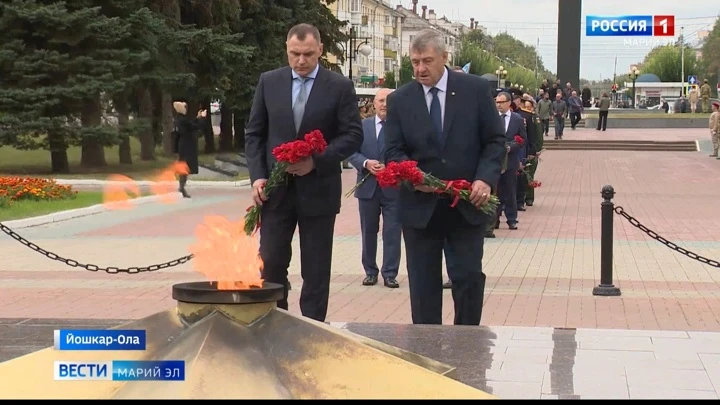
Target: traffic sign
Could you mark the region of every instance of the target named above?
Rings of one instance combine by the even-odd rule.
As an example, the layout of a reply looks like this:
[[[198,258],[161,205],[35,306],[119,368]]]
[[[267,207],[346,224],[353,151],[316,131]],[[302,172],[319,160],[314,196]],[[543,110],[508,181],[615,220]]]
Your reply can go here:
[[[693,75],[694,76],[688,76],[688,83],[692,85],[696,84],[698,83],[697,76]]]

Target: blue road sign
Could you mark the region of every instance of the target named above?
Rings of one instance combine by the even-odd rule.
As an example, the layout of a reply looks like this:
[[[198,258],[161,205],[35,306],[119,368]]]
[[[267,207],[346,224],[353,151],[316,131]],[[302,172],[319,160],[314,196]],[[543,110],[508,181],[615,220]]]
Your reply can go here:
[[[697,76],[693,76],[688,76],[688,83],[691,85],[697,84],[698,83]]]

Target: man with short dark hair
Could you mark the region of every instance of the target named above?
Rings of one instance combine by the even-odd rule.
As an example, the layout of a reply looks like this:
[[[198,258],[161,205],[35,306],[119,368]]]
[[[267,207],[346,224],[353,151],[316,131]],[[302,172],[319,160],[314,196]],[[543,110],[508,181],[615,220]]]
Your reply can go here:
[[[358,150],[364,141],[354,85],[349,79],[323,68],[318,62],[324,52],[319,31],[310,24],[299,24],[289,30],[286,44],[289,66],[263,73],[258,81],[248,122],[245,129],[247,162],[252,186],[252,195],[256,204],[262,206],[262,224],[260,230],[260,254],[264,264],[263,280],[285,286],[284,298],[278,301],[278,308],[287,309],[288,270],[292,253],[292,241],[296,227],[299,228],[301,273],[303,282],[300,298],[300,308],[303,315],[324,322],[327,313],[335,219],[340,210],[340,202],[342,193],[341,162]],[[288,166],[288,182],[275,189],[271,195],[266,195],[264,188],[275,161],[272,151],[278,145],[301,138],[312,130],[321,130],[328,144],[326,151]]]
[[[426,29],[416,34],[410,45],[410,58],[416,80],[406,84],[391,94],[388,99],[388,115],[386,123],[386,162],[417,161],[419,169],[445,180],[464,180],[470,183],[469,201],[461,200],[455,206],[451,195],[438,192],[424,185],[400,187],[398,205],[405,242],[412,318],[414,324],[442,324],[443,312],[442,266],[443,248],[447,242],[454,263],[449,267],[455,313],[454,324],[480,325],[486,277],[482,270],[482,263],[485,229],[488,217],[480,208],[490,200],[491,184],[496,184],[505,152],[505,139],[501,122],[493,105],[489,82],[477,76],[457,73],[446,67],[448,56],[444,38],[436,30]]]

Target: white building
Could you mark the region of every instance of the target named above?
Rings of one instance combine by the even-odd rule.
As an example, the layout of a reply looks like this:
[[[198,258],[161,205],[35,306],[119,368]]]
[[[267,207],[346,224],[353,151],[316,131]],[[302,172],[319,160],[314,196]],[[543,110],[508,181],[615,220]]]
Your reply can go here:
[[[374,85],[381,83],[387,71],[399,71],[401,57],[399,53],[402,34],[402,14],[393,9],[389,3],[383,0],[338,0],[330,7],[340,21],[348,21],[353,28],[354,34],[352,45],[345,44],[353,49],[347,49],[348,56],[341,68],[344,75],[351,77],[356,81]],[[352,64],[352,72],[349,71]]]
[[[449,64],[452,64],[452,60],[459,38],[471,28],[460,23],[452,22],[445,17],[438,18],[434,9],[427,10],[427,6],[421,6],[421,13],[417,9],[418,0],[412,0],[413,4],[412,9],[407,9],[399,5],[395,9],[404,16],[402,27],[401,51],[403,57],[409,54],[409,45],[419,31],[426,29],[434,29],[440,31],[443,35],[445,40],[446,48],[449,54]]]

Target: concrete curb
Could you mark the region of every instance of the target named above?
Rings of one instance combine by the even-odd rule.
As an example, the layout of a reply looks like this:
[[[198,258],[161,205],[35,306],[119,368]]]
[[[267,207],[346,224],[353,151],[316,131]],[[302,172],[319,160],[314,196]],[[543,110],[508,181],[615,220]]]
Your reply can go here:
[[[250,185],[250,179],[235,181],[194,181],[189,178],[187,185],[189,187],[212,188],[231,188],[246,187]],[[125,182],[117,181],[111,181],[96,179],[54,179],[59,184],[77,186],[94,186],[117,185],[121,185]],[[157,182],[144,180],[144,181],[139,180],[132,183],[139,186],[149,186],[161,184],[173,185],[177,185],[177,181],[169,182]]]
[[[21,229],[44,225],[97,214],[111,210],[111,206],[107,206],[104,204],[97,204],[92,206],[69,210],[61,211],[54,213],[40,216],[2,222],[4,225],[13,229]],[[166,194],[142,197],[128,200],[127,202],[134,205],[138,205],[155,202],[173,195],[178,201],[182,200],[182,195],[178,192]]]

